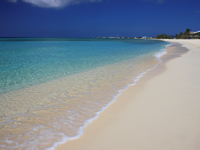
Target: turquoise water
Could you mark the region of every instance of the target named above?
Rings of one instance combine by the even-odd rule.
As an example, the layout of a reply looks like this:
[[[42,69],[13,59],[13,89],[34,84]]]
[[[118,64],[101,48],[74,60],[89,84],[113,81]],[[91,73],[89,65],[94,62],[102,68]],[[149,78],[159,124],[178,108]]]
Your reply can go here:
[[[49,81],[54,79],[63,77],[97,67],[106,65],[125,60],[133,58],[143,54],[151,52],[155,52],[163,48],[163,42],[159,41],[139,40],[115,40],[107,39],[105,40],[95,39],[32,39],[0,39],[0,68],[1,72],[0,77],[0,94],[16,90],[33,85],[38,84]]]
[[[17,149],[37,150],[42,149],[53,149],[59,144],[68,140],[80,137],[84,132],[84,127],[98,117],[98,115],[114,101],[121,91],[134,84],[141,76],[159,63],[159,57],[166,52],[164,50],[168,44],[167,42],[152,40],[114,39],[62,39],[10,38],[5,39],[1,38],[0,41],[0,131],[0,149],[8,149],[12,150]]]

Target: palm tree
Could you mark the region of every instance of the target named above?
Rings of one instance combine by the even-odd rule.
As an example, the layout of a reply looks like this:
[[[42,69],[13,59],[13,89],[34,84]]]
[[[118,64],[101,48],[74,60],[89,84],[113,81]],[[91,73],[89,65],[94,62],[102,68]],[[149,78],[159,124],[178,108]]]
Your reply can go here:
[[[190,35],[190,33],[191,29],[187,28],[184,34],[185,35]]]
[[[183,34],[181,31],[177,38],[180,39],[184,38],[183,37],[182,38]]]

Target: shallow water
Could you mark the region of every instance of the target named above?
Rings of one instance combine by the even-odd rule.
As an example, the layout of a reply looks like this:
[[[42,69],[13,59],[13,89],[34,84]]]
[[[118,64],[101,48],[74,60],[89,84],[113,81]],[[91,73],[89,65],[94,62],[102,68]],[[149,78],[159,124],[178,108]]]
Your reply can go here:
[[[63,142],[75,137],[79,137],[83,132],[83,127],[97,117],[99,113],[109,105],[123,89],[134,83],[134,81],[140,74],[153,67],[158,63],[155,53],[165,48],[168,43],[159,41],[149,40],[90,39],[12,39],[11,40],[1,39],[0,44],[1,63],[0,67],[1,71],[1,76],[0,114],[1,118],[0,127],[0,148],[5,149],[41,149],[54,148],[59,142]]]

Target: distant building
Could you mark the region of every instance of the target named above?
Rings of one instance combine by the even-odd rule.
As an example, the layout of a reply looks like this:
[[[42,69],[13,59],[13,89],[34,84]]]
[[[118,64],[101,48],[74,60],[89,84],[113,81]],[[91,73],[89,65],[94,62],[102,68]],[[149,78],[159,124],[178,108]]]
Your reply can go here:
[[[190,32],[191,36],[192,35],[200,33],[200,31],[195,31],[197,32]]]
[[[142,39],[146,39],[147,37],[148,36],[143,36]]]
[[[197,32],[190,32],[190,38],[199,39],[200,37],[200,31],[195,31]]]

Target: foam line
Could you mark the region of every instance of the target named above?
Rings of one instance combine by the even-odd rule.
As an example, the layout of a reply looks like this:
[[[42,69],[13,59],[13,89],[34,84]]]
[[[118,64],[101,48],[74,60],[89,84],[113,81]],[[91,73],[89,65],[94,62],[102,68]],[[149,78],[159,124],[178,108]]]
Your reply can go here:
[[[167,46],[163,49],[155,53],[154,56],[158,61],[158,63],[151,68],[147,69],[147,70],[140,74],[134,79],[133,78],[133,83],[129,84],[123,89],[119,90],[117,95],[114,96],[113,100],[108,103],[107,106],[104,107],[100,110],[102,111],[97,112],[95,117],[94,117],[90,119],[85,122],[84,126],[80,127],[79,130],[79,134],[75,136],[71,137],[65,136],[62,141],[57,142],[51,147],[46,150],[54,150],[58,145],[68,142],[66,141],[77,139],[81,137],[84,133],[84,128],[91,123],[96,119],[100,116],[99,115],[113,103],[123,91],[127,89],[131,86],[136,85],[136,82],[140,80],[146,73],[154,69],[161,63],[162,63],[162,61],[161,57],[166,54],[167,54],[167,47],[171,46],[171,44],[168,45],[165,45]]]

